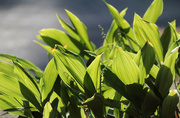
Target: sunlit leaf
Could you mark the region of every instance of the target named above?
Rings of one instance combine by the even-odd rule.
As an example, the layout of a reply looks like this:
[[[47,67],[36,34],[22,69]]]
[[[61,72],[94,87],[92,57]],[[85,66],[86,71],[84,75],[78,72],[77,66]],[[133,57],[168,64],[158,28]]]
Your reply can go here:
[[[144,19],[150,22],[155,23],[156,23],[157,20],[162,13],[163,9],[163,0],[154,0],[150,6],[147,10],[145,14],[144,15],[143,19]]]
[[[159,35],[158,27],[154,24],[146,21],[136,14],[135,14],[134,18],[134,22],[133,24],[134,30],[136,37],[136,38],[138,42],[141,46],[145,46],[143,45],[145,44],[148,39],[152,44],[156,53],[156,56],[160,62],[163,61],[163,48],[160,40]]]
[[[5,54],[0,54],[0,60],[2,60],[7,61],[12,63],[12,61],[16,61],[22,64],[23,67],[31,71],[32,71],[40,77],[41,77],[42,73],[43,73],[41,69],[40,69],[36,66],[30,62],[21,58],[17,57],[13,55]]]
[[[39,39],[45,41],[47,43],[49,44],[47,45],[52,45],[51,39],[52,41],[52,38],[55,43],[56,41],[60,43],[63,46],[65,46],[65,48],[72,51],[77,54],[79,54],[83,56],[87,55],[85,54],[87,53],[83,51],[87,49],[88,48],[86,48],[79,42],[64,32],[61,31],[56,29],[44,29],[40,31],[40,34],[43,36],[38,36]],[[48,43],[49,42],[51,43]]]
[[[118,48],[117,52],[113,60],[112,68],[115,73],[120,79],[123,83],[127,85],[128,84],[139,83],[140,81],[140,71],[137,65],[129,55],[120,48]]]
[[[55,58],[55,62],[59,75],[64,82],[67,86],[72,87],[73,83],[77,84],[80,90],[83,91],[84,91],[83,87],[84,87],[83,83],[85,74],[86,72],[86,67],[81,57],[77,55],[71,53],[67,53],[69,52],[63,48],[59,46],[60,50],[61,51],[59,51],[55,49],[53,50],[53,54]]]
[[[36,97],[38,99],[40,99],[40,91],[38,85],[33,76],[24,69],[21,65],[16,62],[14,62],[14,72],[18,77],[18,81],[22,82],[24,86],[25,86],[29,89],[30,89],[32,93],[33,91],[33,95],[34,93]]]
[[[2,110],[6,111],[11,114],[14,114],[19,115],[25,117],[29,116],[29,117],[33,115],[31,114],[29,109],[32,107],[27,108],[29,107],[25,107],[22,100],[12,97],[8,96],[4,94],[2,95],[0,95],[0,110]]]
[[[90,42],[89,39],[86,26],[78,19],[80,18],[77,18],[74,14],[67,10],[65,10],[74,27],[77,33],[81,39],[85,44],[84,44],[86,48],[90,50],[90,51],[94,51],[93,47]]]
[[[134,60],[138,66],[141,72],[140,74],[141,76],[140,83],[143,84],[144,84],[145,80],[145,77],[146,79],[154,63],[155,59],[155,54],[154,49],[152,45],[148,40],[147,42],[144,46],[137,54],[134,58]]]
[[[100,93],[101,81],[101,77],[100,79],[101,71],[100,66],[101,56],[103,55],[98,55],[100,56],[97,56],[93,62],[88,66],[87,71],[92,80],[93,83],[96,91],[98,93]]]
[[[52,117],[52,112],[53,110],[51,105],[48,101],[45,105],[43,112],[43,118],[52,118],[51,115]]]
[[[47,99],[48,96],[52,90],[55,82],[58,75],[54,61],[54,59],[52,59],[48,64],[43,75],[43,76],[40,81],[41,91],[42,99],[43,103],[45,99]]]
[[[80,42],[81,42],[81,39],[78,35],[76,31],[72,28],[70,27],[72,26],[70,26],[66,23],[57,15],[57,17],[61,25],[72,37]]]
[[[136,51],[138,50],[138,45],[135,38],[134,33],[131,27],[127,21],[121,16],[123,15],[119,15],[119,13],[116,8],[115,8],[111,5],[105,2],[108,8],[116,23],[120,28],[122,34],[125,35],[126,38],[130,40],[129,41],[133,49]]]

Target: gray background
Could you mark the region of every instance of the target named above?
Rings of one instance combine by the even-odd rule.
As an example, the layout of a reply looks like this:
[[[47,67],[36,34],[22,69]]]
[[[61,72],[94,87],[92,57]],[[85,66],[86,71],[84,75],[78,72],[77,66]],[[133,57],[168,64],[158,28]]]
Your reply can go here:
[[[69,23],[69,21],[64,9],[66,9],[74,13],[86,25],[88,29],[88,33],[91,41],[95,43],[98,47],[102,45],[103,40],[101,34],[101,29],[98,28],[98,25],[101,25],[104,29],[106,33],[109,28],[112,21],[112,17],[109,12],[108,9],[102,0],[0,0],[0,53],[5,53],[12,54],[25,59],[29,60],[42,69],[44,69],[48,61],[47,55],[45,50],[40,47],[40,46],[33,42],[33,40],[37,40],[35,35],[38,35],[40,30],[46,28],[51,28],[62,29],[56,17],[56,13],[64,20]],[[125,17],[131,25],[133,23],[134,11],[142,17],[146,10],[153,0],[105,0],[111,4],[115,7],[120,11],[127,7],[129,8],[127,12]],[[157,25],[161,27],[165,27],[168,23],[176,19],[178,27],[180,24],[180,10],[179,8],[180,4],[180,0],[164,0],[164,11],[162,15],[158,20]]]

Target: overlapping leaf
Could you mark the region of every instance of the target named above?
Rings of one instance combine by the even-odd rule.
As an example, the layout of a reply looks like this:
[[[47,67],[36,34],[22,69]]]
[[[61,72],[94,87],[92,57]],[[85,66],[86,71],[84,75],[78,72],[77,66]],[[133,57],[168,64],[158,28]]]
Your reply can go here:
[[[159,33],[158,28],[155,24],[148,22],[144,20],[139,16],[136,14],[135,13],[134,19],[134,23],[133,23],[135,35],[136,35],[136,38],[138,42],[141,46],[145,46],[144,45],[148,39],[151,42],[155,50],[156,54],[156,56],[160,62],[163,61],[163,48],[159,37]]]
[[[13,55],[7,54],[0,54],[0,60],[2,60],[12,63],[12,61],[16,61],[22,64],[24,68],[28,69],[28,70],[32,71],[40,77],[41,77],[42,73],[43,73],[42,70],[30,62],[21,58],[19,58]]]
[[[137,65],[132,59],[129,55],[120,48],[118,48],[117,52],[113,60],[112,68],[115,73],[120,79],[123,83],[127,85],[128,84],[139,83],[140,81],[140,71]]]
[[[77,33],[81,39],[85,44],[84,44],[87,49],[91,51],[94,51],[94,49],[89,40],[89,39],[86,26],[78,19],[80,18],[77,18],[74,14],[67,10],[65,10],[74,27]]]
[[[53,54],[55,58],[55,63],[59,74],[62,79],[67,86],[72,87],[73,87],[73,84],[77,84],[80,90],[83,91],[84,91],[83,86],[84,88],[83,82],[86,71],[86,67],[82,59],[82,58],[77,55],[70,53],[68,53],[68,51],[62,47],[60,46],[57,47],[61,50],[59,51],[55,49],[53,49]]]
[[[145,79],[149,73],[154,63],[155,59],[155,55],[154,48],[153,48],[151,43],[148,41],[147,42],[144,46],[137,54],[134,58],[134,60],[138,66],[141,72],[140,74],[141,76],[140,83],[143,84],[144,84],[145,80]]]
[[[53,87],[58,75],[54,61],[54,59],[52,59],[48,64],[43,75],[43,76],[40,81],[41,90],[42,100],[43,101],[47,98],[51,91],[52,91]]]
[[[155,84],[156,87],[159,91],[162,97],[164,98],[167,94],[174,80],[175,76],[175,64],[178,54],[178,50],[175,51],[167,58],[162,66],[161,66],[156,79]]]
[[[108,8],[116,23],[120,29],[122,34],[125,35],[126,39],[129,39],[129,41],[132,47],[136,52],[138,49],[139,48],[137,43],[132,29],[128,22],[121,16],[123,15],[120,15],[116,8],[115,8],[111,5],[105,2]]]

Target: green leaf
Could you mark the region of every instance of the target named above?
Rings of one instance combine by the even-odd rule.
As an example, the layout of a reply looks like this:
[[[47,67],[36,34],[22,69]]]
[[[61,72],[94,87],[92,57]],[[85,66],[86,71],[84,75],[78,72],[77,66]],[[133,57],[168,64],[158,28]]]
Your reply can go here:
[[[169,47],[167,52],[165,56],[165,60],[169,57],[174,49],[180,45],[178,45],[180,42],[180,40],[176,40],[178,41],[173,42],[170,47]]]
[[[130,40],[129,41],[133,49],[136,51],[138,50],[138,43],[137,45],[133,30],[132,29],[128,22],[121,16],[123,15],[120,15],[116,8],[115,8],[111,5],[105,2],[105,3],[107,6],[117,25],[119,26],[122,34],[125,35],[126,38]]]
[[[93,97],[92,95],[92,97],[87,99],[83,104],[83,105],[87,105],[89,109],[90,108],[91,109],[95,117],[96,118],[104,118],[104,99],[102,95],[103,94],[97,93],[95,93]]]
[[[155,65],[153,65],[150,71],[150,74],[155,80],[159,71],[159,68]]]
[[[51,42],[52,44],[51,40],[54,39],[53,41],[56,40],[58,42],[67,49],[72,51],[77,54],[79,54],[84,57],[85,56],[87,55],[85,51],[84,50],[88,49],[86,48],[79,42],[64,32],[61,31],[56,29],[44,29],[40,31],[41,36],[42,34],[41,38],[40,36],[38,37],[41,41],[41,39],[47,43],[47,42]],[[53,45],[49,43],[48,45]]]
[[[172,28],[169,24],[165,29],[162,35],[161,36],[160,40],[161,40],[162,45],[163,49],[163,54],[164,52],[163,56],[165,57],[166,52],[167,53],[169,45],[174,33],[172,32]]]
[[[154,49],[152,45],[148,40],[145,45],[143,47],[137,54],[134,58],[134,60],[138,66],[141,72],[140,74],[141,76],[140,83],[143,84],[144,84],[145,80],[147,77],[154,63],[155,59],[155,54]]]
[[[39,77],[41,77],[41,76],[43,73],[41,69],[40,69],[36,66],[30,62],[21,58],[19,58],[13,55],[5,54],[0,54],[0,60],[2,60],[12,63],[12,61],[16,61],[22,64],[23,67],[33,72]]]
[[[52,48],[48,46],[43,44],[36,41],[33,41],[42,47],[47,51],[48,51],[48,53],[52,54]]]
[[[40,40],[41,40],[51,47],[52,48],[54,48],[56,44],[60,44],[59,45],[62,43],[56,40],[58,39],[54,39],[50,37],[46,36],[35,36]]]
[[[128,97],[128,96],[125,89],[125,84],[119,79],[115,73],[113,73],[113,72],[110,68],[106,67],[106,69],[105,67],[103,71],[104,75],[104,82],[109,86],[110,86],[120,93],[122,95],[126,97],[127,99]]]
[[[94,85],[95,89],[97,93],[100,93],[101,89],[100,91],[101,83],[101,79],[100,74],[101,76],[101,69],[100,68],[101,64],[100,66],[101,56],[103,55],[98,55],[88,67],[87,70],[88,73],[91,78]]]
[[[57,17],[62,27],[75,39],[80,42],[81,42],[81,40],[80,36],[78,36],[77,32],[72,28],[70,28],[72,27],[67,24],[57,15]]]
[[[134,20],[134,24],[133,22],[134,30],[138,43],[142,46],[144,46],[144,45],[148,39],[152,44],[156,53],[156,56],[160,62],[163,61],[163,48],[159,37],[159,33],[158,28],[155,24],[148,22],[144,20],[139,16],[136,14],[135,13]]]
[[[73,83],[78,85],[79,89],[83,92],[84,91],[83,87],[84,87],[83,83],[85,74],[86,72],[86,67],[81,57],[72,53],[68,52],[67,50],[62,47],[58,46],[58,48],[61,50],[59,51],[55,49],[53,50],[53,54],[55,58],[55,62],[57,70],[59,74],[59,75],[64,82],[67,86],[72,87]]]
[[[143,19],[144,19],[150,22],[155,23],[156,23],[157,20],[162,13],[163,11],[163,0],[154,0],[150,6],[145,13]]]
[[[175,113],[176,108],[179,101],[179,98],[176,92],[174,91],[176,90],[172,90],[164,100],[162,106],[162,115],[161,113],[160,118],[173,118]]]
[[[173,52],[165,61],[162,66],[161,66],[156,79],[155,84],[156,87],[160,93],[163,98],[166,96],[174,80],[175,76],[175,63],[178,56],[178,50],[177,50]]]
[[[65,10],[68,16],[71,21],[71,22],[73,25],[77,33],[81,39],[85,44],[84,44],[86,48],[90,50],[90,51],[94,51],[93,47],[90,42],[89,39],[86,26],[78,19],[80,18],[77,18],[74,14],[67,10]]]
[[[111,24],[111,26],[107,33],[106,37],[104,41],[103,45],[105,45],[109,44],[114,43],[114,39],[113,41],[114,37],[114,34],[117,29],[118,29],[118,25],[116,23],[114,19]],[[124,17],[125,13],[126,15],[127,8],[123,10],[120,14],[121,17]],[[110,47],[111,48],[112,48],[111,44]]]
[[[25,100],[25,99],[21,93],[19,83],[17,79],[17,78],[10,76],[6,74],[0,72],[0,79],[1,77],[0,82],[0,90],[1,92],[13,97],[20,98],[24,100]]]
[[[141,105],[142,117],[147,118],[151,116],[149,115],[151,115],[155,112],[157,108],[160,104],[160,100],[155,94],[152,90],[149,89],[148,92],[147,92],[145,97],[144,100],[143,104]]]
[[[45,69],[43,76],[40,81],[41,91],[42,98],[42,102],[44,102],[44,99],[46,102],[46,98],[48,102],[48,99],[47,98],[51,91],[52,91],[53,87],[58,75],[54,61],[54,59],[52,59],[48,64],[46,68]]]
[[[65,116],[66,112],[66,107],[63,102],[60,96],[55,93],[57,92],[53,92],[50,99],[50,102],[53,103],[54,100],[57,99],[58,99],[58,102],[54,105],[58,108],[56,109],[60,112],[59,113]],[[53,104],[52,105],[53,110],[54,109]],[[63,95],[62,97],[64,97]],[[56,106],[56,105],[57,105],[58,106]]]
[[[30,116],[30,112],[28,112],[28,109],[30,109],[30,107],[28,108],[24,106],[23,105],[22,99],[21,101],[19,98],[19,100],[16,98],[8,96],[4,94],[2,95],[0,95],[0,110],[2,110],[6,111],[11,114],[14,114],[19,115],[25,117]]]
[[[52,118],[51,115],[52,117],[52,112],[53,110],[51,105],[48,101],[45,105],[43,112],[43,118]]]
[[[13,65],[9,64],[10,63],[2,62],[0,60],[0,72],[4,73],[12,77],[13,77],[17,76],[14,74],[14,69]]]
[[[138,83],[140,82],[140,71],[137,65],[136,64],[129,55],[120,48],[118,48],[117,52],[113,60],[112,68],[115,73],[125,85],[129,84]]]
[[[18,78],[18,82],[19,80],[22,84],[23,82],[23,85],[27,87],[27,88],[31,90],[32,93],[33,91],[33,94],[37,97],[35,98],[40,99],[40,91],[38,85],[33,76],[24,69],[21,65],[16,62],[14,62],[14,72],[17,76]]]
[[[19,84],[21,92],[24,97],[25,98],[35,106],[39,111],[40,112],[42,112],[43,109],[42,109],[40,101],[40,97],[39,100],[32,91],[23,84],[24,83],[19,82]]]

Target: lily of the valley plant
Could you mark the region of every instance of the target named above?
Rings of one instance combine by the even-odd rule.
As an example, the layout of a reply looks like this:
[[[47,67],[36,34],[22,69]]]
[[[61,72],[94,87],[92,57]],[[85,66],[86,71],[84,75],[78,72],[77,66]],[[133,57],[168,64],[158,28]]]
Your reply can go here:
[[[48,51],[48,55],[52,57],[43,71],[29,61],[7,54],[0,54],[0,110],[4,110],[12,114],[16,114],[21,117],[36,118],[93,118],[104,118],[108,117],[123,118],[147,118],[151,117],[162,118],[179,118],[179,98],[180,88],[179,84],[180,68],[180,57],[179,53],[180,35],[176,30],[176,20],[168,23],[162,34],[159,33],[158,27],[155,23],[163,10],[163,0],[154,0],[150,6],[142,17],[135,13],[132,27],[124,18],[127,8],[120,12],[111,5],[104,1],[111,14],[114,19],[101,47],[97,49],[96,47],[89,39],[86,26],[74,14],[67,10],[65,10],[72,24],[72,27],[65,22],[57,15],[60,24],[65,29],[67,33],[56,29],[44,29],[40,31],[40,35],[36,37],[45,43],[34,41]],[[175,89],[171,89],[172,84]]]

